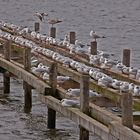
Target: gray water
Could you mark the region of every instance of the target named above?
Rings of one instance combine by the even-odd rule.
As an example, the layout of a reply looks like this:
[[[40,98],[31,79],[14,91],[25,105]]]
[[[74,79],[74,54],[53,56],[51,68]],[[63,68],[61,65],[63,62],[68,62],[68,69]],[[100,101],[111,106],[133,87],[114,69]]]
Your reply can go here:
[[[26,25],[33,30],[34,22],[39,20],[32,15],[37,11],[42,12],[47,12],[50,19],[57,18],[64,21],[55,27],[57,27],[57,38],[64,38],[65,34],[75,30],[77,39],[86,43],[89,44],[90,40],[89,31],[94,30],[100,35],[106,36],[107,37],[98,41],[98,49],[115,53],[115,57],[120,60],[122,56],[122,51],[125,47],[131,49],[131,65],[133,66],[140,67],[140,4],[140,0],[87,0],[21,0],[0,0],[0,20],[11,22],[17,25]],[[12,80],[11,83],[13,85],[11,91],[10,96],[4,97],[0,101],[0,139],[3,140],[19,139],[22,140],[45,140],[43,139],[50,140],[78,140],[78,126],[72,122],[58,114],[57,115],[57,126],[55,131],[48,130],[46,126],[47,114],[47,109],[45,105],[39,102],[37,98],[37,94],[33,94],[33,109],[31,113],[27,114],[23,113],[23,93],[21,84],[16,81],[17,80]],[[46,22],[41,24],[41,32],[48,34],[50,26]],[[99,138],[95,136],[95,140]]]
[[[38,94],[34,89],[32,92],[32,103],[32,110],[29,114],[24,113],[24,93],[22,83],[22,81],[18,79],[11,77],[10,86],[11,84],[10,93],[11,94],[8,94],[4,95],[2,89],[3,85],[3,81],[2,74],[0,74],[0,140],[78,140],[79,138],[79,127],[73,122],[63,116],[59,113],[57,113],[56,122],[56,128],[55,130],[51,130],[47,128],[47,106],[39,101],[38,98],[37,94]],[[101,140],[100,137],[92,133],[90,133],[90,140]]]
[[[140,41],[140,1],[138,0],[80,0],[0,0],[0,19],[20,25],[26,25],[33,29],[34,22],[39,20],[33,15],[36,11],[42,12],[46,12],[49,14],[49,18],[58,18],[64,21],[61,24],[57,25],[57,38],[64,38],[65,34],[71,31],[75,31],[77,34],[77,39],[89,43],[90,42],[90,38],[89,34],[90,30],[95,30],[98,34],[105,35],[106,39],[98,40],[98,49],[112,52],[116,54],[116,58],[121,59],[123,49],[128,48],[132,50],[131,57],[131,65],[133,66],[140,67],[140,62],[139,64],[140,57],[139,52],[140,54],[140,45],[139,47]],[[42,33],[48,33],[49,26],[46,22],[41,24],[42,30],[41,28]]]

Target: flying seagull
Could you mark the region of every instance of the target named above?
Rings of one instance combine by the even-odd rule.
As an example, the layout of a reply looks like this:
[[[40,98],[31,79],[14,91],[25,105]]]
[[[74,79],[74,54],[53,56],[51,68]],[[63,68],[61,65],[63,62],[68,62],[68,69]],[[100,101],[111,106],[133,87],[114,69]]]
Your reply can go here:
[[[62,22],[62,20],[54,19],[50,19],[52,20],[48,20],[48,23],[52,25],[53,28],[53,25],[58,23]]]
[[[47,13],[43,13],[35,12],[37,13],[33,14],[39,18],[41,22],[43,21],[45,16],[49,16],[48,15]]]

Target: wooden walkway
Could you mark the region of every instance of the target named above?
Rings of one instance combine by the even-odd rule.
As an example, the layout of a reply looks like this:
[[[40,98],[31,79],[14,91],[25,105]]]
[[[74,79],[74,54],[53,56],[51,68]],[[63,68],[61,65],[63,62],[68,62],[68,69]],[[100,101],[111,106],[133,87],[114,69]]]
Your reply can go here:
[[[70,68],[64,66],[60,63],[40,53],[36,52],[31,52],[31,49],[23,45],[21,45],[13,41],[6,40],[5,38],[0,38],[0,42],[4,45],[1,46],[5,53],[1,53],[0,62],[0,67],[5,70],[4,74],[4,94],[10,93],[10,79],[9,75],[12,74],[19,78],[23,80],[23,87],[25,91],[25,112],[31,111],[32,103],[32,98],[31,89],[34,88],[38,91],[38,95],[40,100],[47,105],[48,109],[48,128],[55,128],[56,112],[59,112],[79,125],[80,125],[80,140],[87,140],[89,135],[89,131],[95,133],[105,140],[140,140],[140,127],[135,123],[135,118],[132,113],[132,109],[140,110],[140,98],[136,97],[131,98],[130,93],[122,94],[114,89],[110,88],[103,87],[98,85],[96,81],[91,78],[86,74],[80,73]],[[44,44],[44,42],[35,39],[28,35],[24,35],[23,37],[34,42],[40,46],[56,52],[58,52],[77,61],[84,63],[89,66],[95,67],[100,69],[105,73],[117,78],[125,81],[132,82],[135,84],[140,85],[139,81],[131,78],[127,75],[121,74],[111,70],[102,69],[98,66],[94,66],[89,63],[87,56],[77,55],[73,54],[69,54],[69,50],[61,46],[57,46],[50,44]],[[67,90],[66,86],[70,87],[75,84],[80,87],[81,91],[80,100],[80,108],[65,107],[61,104],[60,100],[64,98],[71,98],[66,94]],[[40,77],[36,75],[31,72],[31,56],[36,56],[40,62],[41,62],[45,65],[50,67],[49,82],[43,81]],[[114,102],[121,105],[124,110],[121,118],[105,109],[107,102]],[[58,87],[56,76],[57,78],[57,74],[61,75],[70,76],[72,80],[66,85],[59,85]],[[104,96],[98,97],[93,97],[89,102],[89,89],[92,89],[97,92]],[[20,50],[18,53],[21,62],[18,62],[18,60],[14,60],[15,56],[13,56],[13,46]],[[8,32],[13,35],[20,36],[11,30],[6,28],[2,28],[2,30]],[[100,100],[102,106],[105,108],[100,107],[98,104],[94,104]],[[128,98],[128,101],[122,100]],[[132,101],[133,103],[133,109],[132,106]]]

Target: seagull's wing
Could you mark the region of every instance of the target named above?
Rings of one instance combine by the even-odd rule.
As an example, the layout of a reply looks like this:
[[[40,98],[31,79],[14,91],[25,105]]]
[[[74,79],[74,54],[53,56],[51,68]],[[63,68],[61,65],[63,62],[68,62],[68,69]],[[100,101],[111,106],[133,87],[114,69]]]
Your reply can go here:
[[[46,13],[41,13],[42,16],[48,16],[48,14]]]
[[[41,22],[43,19],[43,17],[42,16],[38,16]]]
[[[41,22],[43,19],[43,17],[41,13],[36,12],[34,15],[38,17],[40,20]]]

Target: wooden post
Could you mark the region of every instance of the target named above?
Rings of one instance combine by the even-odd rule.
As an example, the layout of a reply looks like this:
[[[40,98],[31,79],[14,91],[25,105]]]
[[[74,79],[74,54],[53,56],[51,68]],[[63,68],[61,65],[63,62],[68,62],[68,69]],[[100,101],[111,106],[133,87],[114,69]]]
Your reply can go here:
[[[132,97],[132,93],[122,93],[121,101],[122,111],[122,123],[123,125],[128,127],[132,129],[133,127],[133,112],[132,107],[133,109],[132,102],[133,102]]]
[[[4,87],[4,93],[10,93],[10,76],[8,75],[10,75],[8,71],[6,71],[6,73],[5,71],[3,75]],[[5,41],[4,48],[4,58],[9,61],[10,61],[11,47],[12,42],[10,41]]]
[[[34,27],[35,32],[38,32],[39,34],[40,30],[40,23],[39,22],[35,22]]]
[[[88,115],[89,115],[89,75],[83,74],[82,73],[80,80],[80,110],[84,113]],[[89,131],[84,128],[81,126],[80,127],[80,138],[78,139],[83,140],[88,140],[89,138]]]
[[[70,36],[69,34],[70,40],[70,44],[75,44],[76,37],[75,32],[70,32]]]
[[[130,49],[124,49],[123,52],[123,64],[128,67],[130,66]]]
[[[92,41],[91,44],[91,54],[93,55],[97,55],[97,42],[96,41]]]
[[[32,88],[27,82],[23,81],[24,95],[24,110],[27,114],[28,113],[31,111],[32,105],[32,91],[31,90]],[[31,49],[29,48],[25,48],[24,51],[24,68],[26,71],[30,71],[31,67]]]
[[[51,27],[50,30],[50,37],[56,38],[56,28],[55,27]]]
[[[5,41],[4,48],[4,58],[9,61],[10,61],[11,49],[11,47],[12,41]]]
[[[52,63],[51,67],[50,67],[49,82],[50,85],[52,89],[51,91],[52,91],[51,95],[55,97],[56,95],[57,81],[57,63]],[[46,126],[50,129],[55,129],[56,123],[56,111],[48,107],[48,116],[47,125],[49,126]]]

